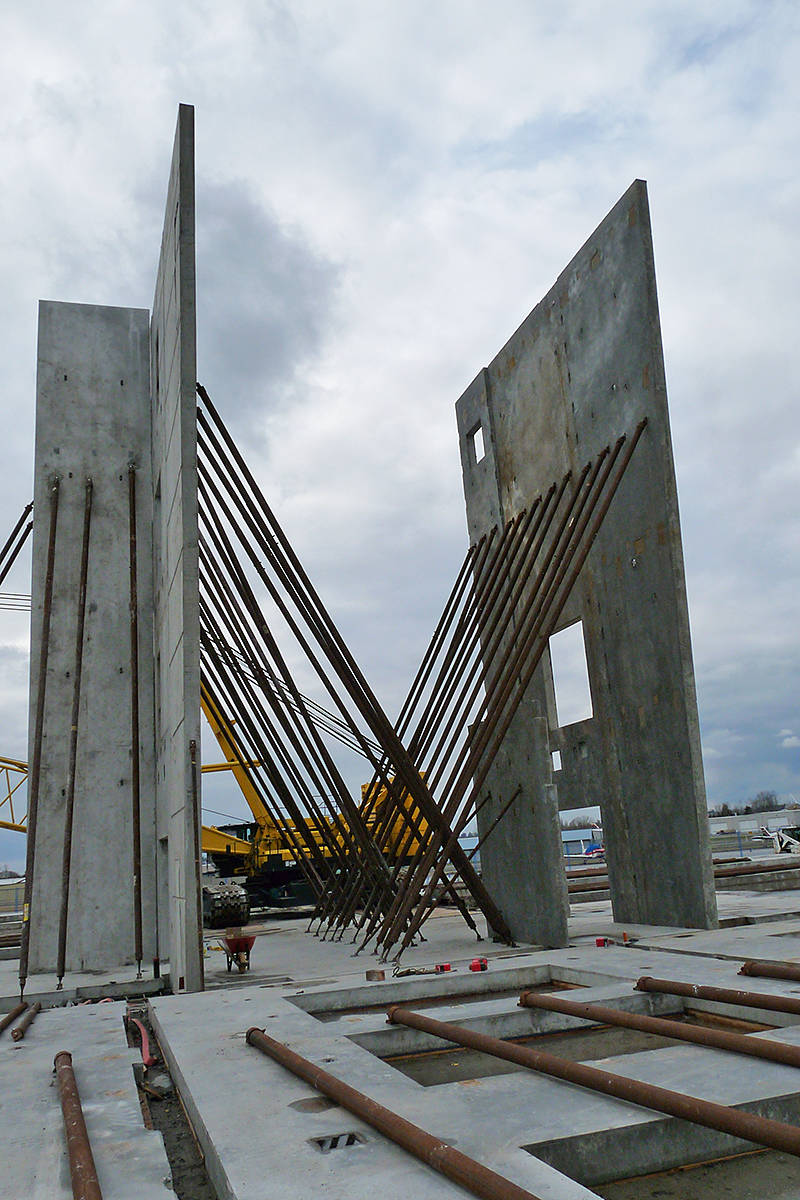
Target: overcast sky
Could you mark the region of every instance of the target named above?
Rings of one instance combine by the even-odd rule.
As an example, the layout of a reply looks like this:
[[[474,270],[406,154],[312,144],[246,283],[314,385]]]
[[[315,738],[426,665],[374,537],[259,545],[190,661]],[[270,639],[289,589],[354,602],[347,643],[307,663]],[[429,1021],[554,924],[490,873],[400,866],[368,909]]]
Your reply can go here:
[[[453,404],[635,177],[648,180],[709,803],[742,802],[763,788],[800,797],[800,651],[798,647],[800,442],[797,364],[799,6],[790,0],[721,0],[547,3],[542,0],[382,0],[294,1],[31,3],[4,12],[0,56],[0,234],[2,249],[0,393],[5,451],[0,479],[0,541],[31,495],[38,298],[147,307],[151,304],[177,103],[196,105],[199,376],[232,424],[288,532],[390,714],[399,706],[467,545]],[[0,611],[0,754],[26,757],[27,631],[26,616]],[[0,835],[0,862],[24,859],[14,835]],[[28,592],[28,563],[20,563],[3,590]]]

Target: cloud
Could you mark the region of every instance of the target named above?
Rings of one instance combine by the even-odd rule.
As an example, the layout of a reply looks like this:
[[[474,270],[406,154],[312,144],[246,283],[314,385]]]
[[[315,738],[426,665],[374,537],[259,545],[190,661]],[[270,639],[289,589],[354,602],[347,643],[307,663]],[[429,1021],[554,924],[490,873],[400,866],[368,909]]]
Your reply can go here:
[[[607,7],[588,0],[560,8],[503,0],[490,11],[476,0],[390,5],[347,0],[328,11],[310,2],[159,5],[141,0],[122,37],[119,5],[78,16],[48,1],[9,14],[0,51],[4,184],[0,200],[4,286],[0,301],[6,348],[0,368],[5,458],[0,484],[0,524],[9,530],[30,493],[38,297],[145,306],[151,303],[177,101],[196,104],[200,374],[241,441],[277,512],[382,700],[393,710],[413,674],[467,545],[453,406],[466,385],[502,345],[634,176],[648,179],[702,729],[710,802],[738,801],[762,789],[800,793],[799,765],[775,739],[795,737],[798,647],[800,436],[793,353],[799,306],[788,265],[798,258],[796,140],[798,11],[795,5],[741,0]],[[9,716],[19,699],[12,685],[7,690]]]
[[[796,748],[800,747],[800,736],[792,735],[783,738],[780,743],[783,748]]]
[[[198,229],[198,370],[211,391],[231,414],[240,437],[250,434],[255,415],[282,408],[300,371],[316,359],[326,335],[335,298],[337,267],[314,250],[302,233],[285,227],[255,199],[249,186],[241,181],[210,183],[200,178]]]

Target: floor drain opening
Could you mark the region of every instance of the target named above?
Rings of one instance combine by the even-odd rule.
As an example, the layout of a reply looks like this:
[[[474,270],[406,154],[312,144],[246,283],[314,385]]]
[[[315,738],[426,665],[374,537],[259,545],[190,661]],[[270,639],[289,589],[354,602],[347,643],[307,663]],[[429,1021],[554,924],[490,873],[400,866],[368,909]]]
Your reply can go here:
[[[309,1142],[323,1153],[327,1153],[333,1150],[366,1143],[366,1137],[355,1130],[343,1133],[311,1138]]]

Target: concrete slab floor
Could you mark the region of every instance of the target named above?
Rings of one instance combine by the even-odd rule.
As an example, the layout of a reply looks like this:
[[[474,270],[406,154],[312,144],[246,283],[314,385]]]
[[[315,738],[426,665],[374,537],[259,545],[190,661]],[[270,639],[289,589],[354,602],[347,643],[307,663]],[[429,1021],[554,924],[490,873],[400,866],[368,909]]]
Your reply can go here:
[[[353,958],[348,943],[323,942],[286,922],[264,934],[253,949],[253,970],[220,993],[152,999],[153,1020],[207,1156],[207,1164],[221,1196],[249,1200],[262,1195],[265,1163],[277,1195],[299,1186],[304,1194],[349,1197],[379,1186],[386,1195],[399,1195],[411,1185],[422,1196],[447,1194],[455,1189],[426,1169],[405,1162],[402,1153],[338,1106],[316,1106],[312,1089],[244,1043],[244,1032],[253,1024],[376,1099],[540,1195],[565,1200],[592,1195],[610,1161],[620,1175],[663,1165],[664,1146],[673,1143],[677,1161],[729,1154],[745,1144],[527,1071],[447,1080],[431,1087],[409,1078],[380,1056],[442,1048],[442,1043],[414,1031],[385,1025],[385,1006],[400,999],[413,1004],[436,991],[441,997],[430,1015],[508,1037],[570,1027],[570,1018],[518,1009],[515,990],[544,977],[585,985],[579,996],[651,1011],[679,1011],[680,1000],[636,994],[631,985],[641,973],[743,987],[736,973],[742,957],[783,957],[800,925],[798,893],[751,896],[744,912],[741,896],[734,897],[730,915],[758,923],[705,933],[639,927],[624,931],[611,923],[609,906],[595,905],[571,920],[572,945],[558,952],[480,944],[490,963],[488,972],[471,975],[466,968],[477,947],[454,914],[443,910],[426,925],[427,941],[402,960],[408,967],[449,959],[456,970],[448,975],[407,976],[368,984],[364,971],[376,964],[373,956]],[[780,1119],[800,1121],[800,1081],[791,1069],[706,1049],[678,1045],[621,1055],[613,1043],[593,1052],[608,1069],[732,1105],[746,1105]],[[347,1132],[360,1133],[366,1141],[322,1155],[313,1145],[313,1137]],[[800,1030],[791,1017],[772,1016],[781,1029],[761,1035],[800,1042]],[[224,959],[210,951],[206,971],[210,983],[226,975]],[[780,993],[787,986],[776,981],[749,979],[748,990]],[[601,932],[620,944],[596,947]]]
[[[402,968],[420,968],[447,959],[455,969],[449,974],[393,977],[388,963],[384,983],[368,983],[364,973],[378,964],[371,953],[353,957],[353,945],[306,935],[306,920],[264,923],[253,951],[251,972],[227,974],[224,954],[211,948],[222,935],[207,934],[206,993],[150,998],[151,1018],[199,1140],[220,1199],[259,1200],[275,1195],[324,1195],[330,1200],[374,1193],[431,1197],[466,1194],[304,1084],[244,1042],[244,1031],[254,1024],[380,1101],[547,1200],[581,1200],[624,1185],[601,1182],[609,1160],[621,1176],[676,1165],[663,1150],[670,1147],[680,1161],[727,1154],[744,1144],[527,1071],[484,1076],[464,1070],[428,1087],[408,1077],[381,1056],[441,1050],[441,1041],[385,1023],[385,1007],[393,1000],[414,1004],[439,994],[430,1015],[510,1038],[576,1027],[572,1018],[517,1008],[516,995],[525,985],[580,986],[579,996],[655,1012],[680,1011],[680,999],[634,993],[632,983],[642,973],[780,994],[793,985],[736,976],[742,957],[800,959],[800,892],[720,895],[722,919],[747,923],[706,932],[614,925],[607,901],[573,907],[569,946],[555,952],[478,942],[452,910],[440,910],[425,926],[426,941],[403,955]],[[98,1160],[116,1153],[113,1180],[106,1176],[109,1197],[162,1195],[169,1170],[159,1135],[144,1130],[131,1069],[139,1054],[126,1046],[119,1001],[44,1011],[20,1046],[1,1038],[0,1132],[15,1161],[11,1195],[69,1195],[57,1089],[50,1087],[53,1055],[63,1047],[72,1051]],[[595,1032],[592,1051],[608,1069],[732,1104],[744,1104],[800,1124],[800,1082],[789,1068],[695,1047],[669,1046],[629,1052]],[[15,962],[0,962],[0,993],[6,1011],[18,995]],[[633,1191],[607,1191],[609,1197],[647,1197],[674,1183],[660,1174],[655,1185],[638,1179]],[[800,1022],[773,1013],[776,1031],[758,1035],[800,1042]],[[323,1153],[314,1138],[356,1132],[364,1140]],[[783,1192],[770,1185],[758,1194],[800,1200],[800,1185],[787,1182]],[[737,1163],[775,1163],[774,1154],[734,1159],[726,1170],[736,1181]],[[467,964],[477,952],[490,959],[487,972],[469,973]],[[607,947],[594,944],[600,935],[614,939]],[[125,1151],[113,1150],[124,1128]],[[115,972],[120,987],[132,984]]]
[[[112,1002],[41,1011],[24,1039],[14,1043],[7,1029],[0,1039],[0,1142],[3,1148],[0,1194],[30,1200],[73,1200],[58,1087],[54,1078],[53,1059],[61,1049],[72,1053],[73,1066],[104,1200],[164,1200],[171,1172],[160,1133],[145,1128],[132,1069],[140,1053],[128,1047],[123,1027],[124,1003]]]

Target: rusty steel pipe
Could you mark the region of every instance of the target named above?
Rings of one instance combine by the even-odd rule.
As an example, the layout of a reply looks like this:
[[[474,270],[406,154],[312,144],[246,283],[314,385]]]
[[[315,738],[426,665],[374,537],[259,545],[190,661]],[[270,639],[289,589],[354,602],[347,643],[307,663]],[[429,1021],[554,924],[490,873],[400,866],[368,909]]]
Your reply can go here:
[[[303,832],[305,828],[300,810],[272,759],[271,753],[260,734],[252,732],[249,712],[240,707],[239,724],[235,741],[230,743],[230,751],[246,774],[251,777],[269,818],[280,831],[302,868],[307,871],[307,879],[314,890],[321,893],[325,880],[330,881],[329,865],[312,837],[307,845],[308,854],[304,854]],[[231,681],[225,674],[225,666],[218,661],[210,662],[205,657],[201,662],[203,695],[218,722],[224,720],[222,713],[235,711],[237,692],[230,690]],[[255,759],[242,752],[242,735],[250,737],[260,765],[258,769],[253,766]],[[269,779],[278,780],[276,785],[283,807],[259,777],[263,767]],[[271,726],[266,723],[267,735],[272,738]],[[205,636],[201,632],[201,646]]]
[[[740,975],[771,978],[796,982],[800,982],[800,964],[787,962],[777,962],[762,960],[747,960],[738,971]]]
[[[30,922],[36,857],[35,852],[42,750],[44,732],[47,673],[54,580],[56,544],[60,491],[60,478],[56,475],[50,484],[49,495],[49,523],[37,681],[36,703],[33,727],[33,748],[28,781],[28,804],[25,879],[19,970],[20,992],[21,998],[27,981],[30,938]]]
[[[497,531],[496,525],[488,535],[484,535],[477,546],[470,546],[460,571],[427,649],[420,667],[404,702],[396,723],[397,736],[404,737],[417,705],[423,696],[425,687],[441,649],[447,647],[449,630],[458,617],[462,604],[467,610],[470,605],[470,568],[480,576],[484,563],[489,557],[492,542]],[[376,832],[377,840],[385,834],[393,815],[390,805],[387,809]],[[376,771],[371,780],[366,793],[368,797],[377,796],[378,775]],[[362,805],[362,813],[366,820],[374,808],[374,801],[370,800],[369,807]]]
[[[800,1015],[800,998],[744,991],[644,976],[638,979],[635,985],[635,990],[670,994],[764,1010]]]
[[[472,719],[479,731],[478,740],[485,736],[487,727],[496,726],[496,714],[489,709],[490,673],[493,677],[492,688],[515,655],[516,639],[523,636],[522,632],[554,554],[568,525],[570,515],[592,468],[591,462],[582,471],[559,521],[554,539],[545,551],[545,560],[535,573],[533,585],[520,613],[516,613],[553,521],[556,517],[572,473],[563,476],[560,488],[547,492],[554,504],[540,506],[540,516],[546,517],[543,526],[538,523],[533,539],[526,547],[525,565],[506,599],[510,616],[507,622],[499,621],[500,611],[491,614],[489,627],[481,632],[482,646],[478,673],[470,672],[468,679],[469,694],[460,706],[468,712],[478,700],[483,689],[485,695]],[[450,845],[458,845],[457,836],[441,831],[414,866],[401,896],[396,897],[376,936],[376,944],[384,946],[384,960],[404,924],[409,921],[433,864],[446,862]],[[461,808],[467,786],[465,779],[473,779],[473,766],[477,764],[475,749],[466,745],[466,767],[461,756],[457,756],[441,790],[441,809],[448,822],[453,822]],[[450,722],[438,737],[432,756],[438,767],[427,776],[431,790],[436,790],[453,759],[461,734]],[[508,624],[512,618],[516,629],[516,636],[504,650]],[[430,887],[423,896],[423,905],[428,905],[432,891]],[[472,790],[478,795],[482,782]]]
[[[7,539],[0,552],[0,564],[2,564],[16,537],[33,508],[33,502],[31,502],[23,509],[22,513]]]
[[[260,692],[255,680],[236,672],[232,667],[229,649],[213,645],[206,634],[218,636],[220,631],[214,616],[201,602],[201,613],[204,617],[204,628],[200,633],[206,679],[209,665],[213,666],[216,689],[227,702],[228,712],[237,712],[241,730],[247,733],[256,753],[250,758],[261,763],[262,768],[249,768],[255,776],[264,770],[295,822],[297,837],[304,841],[308,836],[302,813],[293,794],[294,790],[312,815],[334,861],[338,859],[340,852],[334,833],[339,832],[344,845],[348,832],[339,820],[330,829],[310,790],[305,784],[300,767],[304,767],[310,779],[322,794],[327,786],[337,789],[340,783],[327,769],[314,744],[304,741],[300,730],[301,716],[280,703],[273,692]],[[246,633],[237,613],[236,625],[230,630],[242,643]],[[239,606],[233,596],[228,596],[228,624]],[[253,723],[254,717],[260,720],[260,733]],[[201,569],[206,561],[201,544]],[[313,836],[309,848],[313,852]],[[277,757],[279,765],[272,765]],[[266,706],[272,710],[272,719]]]
[[[37,1001],[25,1013],[18,1025],[12,1031],[12,1037],[15,1042],[24,1038],[27,1031],[37,1015],[41,1010],[41,1003]]]
[[[425,783],[401,742],[321,601],[257,484],[204,389],[198,384],[198,393],[205,404],[231,460],[226,469],[234,481],[233,491],[240,494],[239,513],[256,538],[259,554],[252,545],[245,547],[252,564],[286,618],[286,609],[265,571],[260,558],[261,553],[269,560],[278,578],[288,590],[297,609],[348,695],[358,708],[372,733],[392,759],[398,784],[403,786],[428,820],[435,824],[440,818],[437,807]],[[454,864],[494,929],[507,933],[504,920],[476,872],[459,848],[454,854]],[[361,848],[372,859],[379,874],[383,869],[383,861],[368,838]],[[355,835],[361,840],[357,817],[350,814],[351,802],[347,794],[342,800]],[[219,453],[220,443],[201,411],[199,415],[200,424]],[[288,622],[297,637],[296,624],[289,613]],[[317,669],[313,656],[310,663]]]
[[[322,764],[337,795],[347,824],[340,826],[343,842],[347,843],[355,838],[360,851],[376,870],[382,869],[382,859],[358,820],[356,806],[325,744],[311,720],[301,696],[261,613],[253,592],[233,551],[228,551],[228,566],[237,578],[241,591],[247,598],[251,617],[257,617],[256,624],[260,635],[268,645],[269,651],[281,671],[295,703],[295,710],[284,708],[284,715],[295,721]],[[266,572],[263,562],[251,554],[251,561],[281,613],[337,706],[341,706],[341,700],[274,583]],[[200,464],[200,482],[204,479],[215,500],[218,510],[230,520],[235,528],[237,523],[224,499]],[[230,543],[218,526],[215,532],[228,550]],[[252,515],[240,507],[239,513],[247,521],[253,521]],[[261,546],[268,553],[275,548],[275,542]],[[346,708],[340,707],[343,717],[349,717]]]
[[[0,558],[0,562],[3,562],[2,571],[0,571],[0,587],[10,572],[27,539],[31,533],[33,528],[33,522],[29,521],[12,550],[6,559],[4,551]]]
[[[569,1000],[556,995],[537,993],[526,991],[520,997],[519,1006],[558,1012],[607,1025],[631,1029],[763,1059],[796,1068],[800,1067],[800,1046],[766,1039],[754,1039],[751,1035],[683,1024],[663,1018],[620,1010],[602,1005]]]
[[[254,692],[252,682],[241,676],[234,677],[221,659],[213,655],[206,643],[205,634],[201,631],[201,644],[206,652],[202,662],[202,679],[207,701],[211,700],[218,722],[224,712],[237,712],[239,723],[234,750],[241,764],[250,763],[244,770],[252,777],[269,816],[295,851],[299,862],[312,861],[317,875],[322,880],[331,873],[321,849],[308,834],[308,830],[289,784],[295,777],[295,766],[284,755],[284,748],[272,723]],[[301,791],[301,798],[308,801],[308,811],[319,821],[318,811],[314,801]],[[255,755],[241,754],[242,736],[247,737]],[[329,847],[331,834],[325,825],[319,825],[321,836]],[[277,801],[261,779],[262,769],[278,796]],[[250,707],[261,722],[260,730],[254,726]],[[284,808],[294,822],[293,828],[283,816]],[[331,862],[335,863],[337,851],[334,844]],[[245,694],[250,702],[249,707],[240,700]],[[307,845],[308,857],[301,852],[303,844]],[[254,760],[262,765],[258,768],[252,766]]]
[[[477,732],[465,760],[457,759],[441,789],[443,814],[456,826],[451,839],[458,842],[458,813],[471,786],[473,795],[479,794],[496,752],[524,693],[519,677],[535,640],[533,636],[552,598],[554,581],[560,570],[559,561],[568,561],[567,552],[583,535],[582,513],[591,496],[593,506],[604,486],[614,461],[607,446],[593,462],[587,463],[576,482],[549,546],[529,588],[527,597],[515,621],[515,636],[504,650],[505,630],[499,630],[492,644],[483,647],[483,666],[478,682],[485,686],[486,693],[475,722]],[[408,923],[399,954],[404,949],[419,926],[418,916],[428,903],[439,874],[439,863],[447,859],[449,842],[443,848],[434,846],[417,871],[408,888],[417,892],[406,897],[390,928],[388,919],[377,940],[386,946],[398,939],[400,923],[408,917]],[[418,899],[421,890],[422,898],[415,917],[410,910]],[[556,515],[564,489],[562,485],[552,516]],[[437,786],[438,774],[431,778],[431,788]],[[614,458],[621,446],[623,439],[618,441]],[[593,491],[600,477],[599,492]]]
[[[424,754],[428,754],[427,777],[432,778],[443,756],[446,762],[455,753],[463,730],[469,722],[468,713],[480,693],[485,671],[480,654],[474,654],[481,645],[500,647],[504,628],[511,621],[531,566],[534,562],[570,477],[568,473],[563,479],[560,492],[554,483],[545,495],[536,499],[528,512],[520,514],[504,527],[498,547],[484,574],[475,578],[473,607],[459,634],[459,640],[452,643],[441,666],[436,685],[436,696],[420,715],[408,748],[415,761],[422,763]],[[450,830],[440,821],[433,833],[443,844],[450,840]],[[421,843],[408,871],[409,878],[415,873],[426,849]],[[493,658],[493,650],[488,650],[487,657]]]
[[[593,878],[580,878],[575,880],[568,878],[567,885],[569,894],[579,894],[585,892],[592,892],[609,888],[609,877],[607,872],[603,875],[599,875]]]
[[[452,1147],[309,1061],[255,1027],[251,1027],[245,1036],[248,1043],[372,1126],[382,1134],[441,1174],[485,1200],[540,1200],[533,1194]]]
[[[501,742],[505,736],[588,554],[646,424],[646,417],[635,429],[624,452],[625,434],[598,456],[588,478],[587,489],[579,496],[582,480],[567,512],[571,511],[578,500],[573,529],[569,529],[563,547],[560,542],[566,527],[559,528],[549,560],[543,564],[521,616],[517,637],[520,643],[504,661],[502,671],[488,688],[484,709],[486,716],[460,775],[456,766],[444,788],[443,814],[447,819],[471,788],[473,794],[479,793]],[[447,843],[437,864],[433,865],[420,906],[423,910],[440,873],[440,864],[451,852]],[[400,953],[408,944],[421,923],[418,915],[410,918],[402,943]],[[452,839],[456,841],[465,826],[455,819]],[[541,588],[541,599],[533,603]]]
[[[544,1074],[656,1111],[800,1157],[800,1128],[713,1102],[559,1057],[551,1053],[508,1042],[449,1023],[437,1021],[394,1005],[386,1013],[389,1023],[415,1028],[446,1041],[503,1059]]]
[[[229,735],[231,750],[248,776],[252,778],[265,810],[291,849],[312,890],[319,897],[327,887],[336,887],[337,850],[335,844],[330,859],[325,858],[322,845],[317,845],[291,786],[298,770],[282,744],[277,729],[258,700],[251,680],[243,676],[232,677],[225,663],[212,656],[201,659],[202,683],[206,697],[219,722],[221,713],[238,712],[237,735]],[[319,826],[322,844],[328,845],[332,835],[325,825]],[[249,700],[244,703],[237,699],[243,687],[250,690]],[[316,814],[315,801],[311,797],[307,811]],[[201,633],[201,645],[207,650],[205,629]]]
[[[141,836],[140,765],[139,660],[138,585],[138,563],[136,509],[136,465],[130,461],[128,468],[129,550],[130,676],[131,715],[131,788],[134,943],[134,954],[137,964],[137,979],[142,979],[143,940],[142,923]]]
[[[198,957],[201,979],[201,988],[204,987],[204,964],[202,886],[201,831],[202,820],[198,781],[199,769],[196,739],[191,739],[189,743],[189,755],[191,807],[194,858],[196,919],[198,946]]]
[[[102,1200],[102,1194],[97,1177],[97,1173],[83,1115],[77,1084],[72,1066],[72,1055],[67,1051],[61,1051],[55,1056],[54,1063],[60,1096],[70,1167],[73,1196],[74,1200]]]
[[[568,881],[574,879],[592,876],[608,876],[608,869],[607,865],[596,866],[577,868],[568,868],[565,873]]]
[[[469,853],[468,857],[470,861],[474,859],[488,839],[522,793],[522,785],[519,785],[508,800],[503,806],[484,834]],[[427,917],[433,909],[442,903],[443,893],[433,892],[423,919],[427,919]],[[470,819],[475,819],[478,812],[491,797],[490,791],[475,808]],[[479,933],[478,940],[483,940]]]
[[[0,1019],[0,1034],[2,1034],[7,1027],[12,1024],[15,1019],[27,1009],[28,1005],[26,1001],[22,1000],[19,1003]]]
[[[414,727],[406,747],[414,761],[418,761],[433,737],[433,732],[425,732],[426,726],[431,724],[434,712],[443,704],[442,693],[450,694],[448,681],[451,671],[463,671],[463,660],[470,633],[478,618],[481,597],[493,575],[505,536],[505,529],[498,545],[493,548],[493,544],[499,529],[496,525],[468,553],[465,564],[473,568],[473,585],[465,578],[466,594],[457,598],[465,600],[460,614],[454,609],[455,628],[449,640],[443,636],[450,629],[451,621],[442,629],[441,647],[444,651],[434,678],[430,696],[420,712],[416,711],[423,700],[423,684],[433,666],[433,660],[418,688],[415,682],[407,697],[396,726],[397,735],[405,738],[414,719]],[[363,903],[363,917],[357,925],[354,940],[365,923],[372,922],[372,914],[380,913],[380,906],[398,885],[399,871],[415,836],[408,828],[398,838],[394,851],[396,861],[387,884],[382,888],[374,887]],[[387,804],[380,826],[375,835],[379,845],[397,811],[401,811],[398,806]],[[341,914],[341,924],[353,917],[360,896],[355,896],[348,910]],[[427,838],[417,837],[418,846],[422,847]],[[369,788],[376,787],[374,778]],[[414,862],[421,853],[418,848]]]

